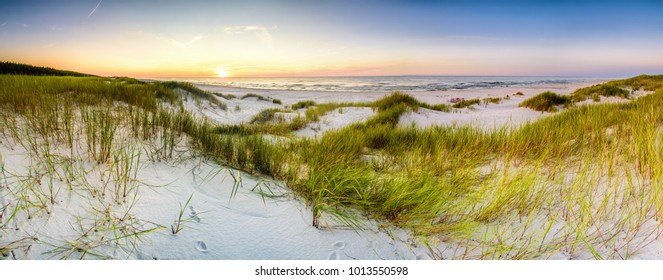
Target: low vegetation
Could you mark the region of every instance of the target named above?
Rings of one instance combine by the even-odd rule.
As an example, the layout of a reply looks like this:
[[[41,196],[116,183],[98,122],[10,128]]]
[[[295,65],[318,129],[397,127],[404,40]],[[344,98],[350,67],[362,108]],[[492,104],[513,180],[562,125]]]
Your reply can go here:
[[[663,75],[642,75],[627,79],[611,81],[606,84],[613,85],[622,88],[630,88],[634,91],[640,90],[649,91],[655,91],[663,87]]]
[[[171,89],[179,89],[189,93],[193,95],[198,98],[203,99],[223,110],[227,110],[227,105],[217,98],[216,99],[217,94],[207,91],[201,89],[190,83],[185,82],[171,81],[164,81],[162,82],[156,82],[154,83],[159,84]]]
[[[617,97],[625,99],[631,98],[633,93],[638,90],[654,91],[663,87],[663,75],[642,75],[633,78],[611,81],[604,84],[600,84],[578,89],[568,96],[564,96],[550,92],[545,92],[530,98],[518,105],[521,107],[526,107],[540,111],[556,112],[559,106],[563,106],[566,108],[578,102],[582,102],[590,98],[595,102],[601,101],[601,97]],[[515,95],[523,95],[520,91]]]
[[[243,99],[252,98],[256,98],[261,101],[269,101],[269,99],[260,95],[251,93],[249,93],[241,97],[242,101]]]
[[[398,107],[398,110],[390,110],[392,121],[386,121],[396,126],[401,115],[407,111],[415,111],[420,108],[424,108],[432,110],[448,112],[451,110],[451,106],[444,104],[431,105],[417,100],[411,96],[400,92],[396,92],[373,102],[359,102],[327,103],[317,104],[313,101],[309,100],[301,101],[293,105],[288,109],[271,108],[263,110],[253,117],[251,121],[245,126],[250,132],[268,134],[283,136],[287,136],[294,131],[304,128],[310,123],[319,121],[322,116],[334,110],[341,109],[344,107],[369,107],[380,112],[384,111],[393,107]],[[226,133],[245,133],[247,129],[236,129],[236,126],[227,126],[223,125],[216,130]],[[298,114],[289,121],[282,119],[275,118],[277,113],[290,113]],[[306,108],[304,116],[300,116],[295,110]],[[384,117],[373,121],[383,122],[385,115],[381,115]]]
[[[231,94],[225,94],[216,92],[212,93],[217,96],[225,99],[228,100],[238,98],[235,95]]]
[[[497,104],[501,103],[502,99],[503,98],[495,97],[493,98],[485,98],[481,100],[481,103],[485,105],[484,106],[488,105],[490,103]]]
[[[409,95],[405,94],[401,92],[395,92],[390,95],[369,104],[368,107],[376,107],[381,110],[395,106],[401,104],[411,109],[424,108],[432,110],[446,112],[450,112],[451,106],[444,104],[437,104],[433,105],[417,100],[413,97]]]
[[[308,100],[304,101],[300,101],[292,105],[291,104],[291,109],[294,110],[311,107],[311,106],[315,106],[317,104],[313,101],[311,100]]]
[[[576,90],[571,96],[571,100],[574,102],[578,102],[585,101],[587,98],[600,99],[600,96],[609,97],[613,97],[630,98],[630,91],[626,90],[611,84],[602,84],[583,88]]]
[[[6,75],[0,77],[0,125],[2,134],[21,143],[43,161],[37,175],[60,169],[49,163],[48,145],[80,146],[88,148],[84,155],[74,153],[71,158],[90,157],[100,164],[112,164],[113,189],[94,188],[89,191],[104,194],[112,205],[130,205],[129,197],[137,182],[132,171],[140,161],[131,147],[119,148],[120,138],[149,140],[147,148],[155,159],[177,161],[177,143],[185,144],[199,156],[213,159],[230,167],[280,180],[306,201],[313,214],[311,224],[322,229],[342,225],[360,229],[363,216],[376,219],[386,226],[391,225],[409,230],[428,247],[430,255],[436,258],[491,259],[570,258],[631,258],[662,232],[660,221],[663,214],[663,147],[663,119],[659,113],[663,106],[663,76],[644,76],[613,82],[613,86],[654,89],[656,93],[624,103],[572,107],[557,114],[514,128],[501,127],[488,130],[471,126],[452,126],[421,128],[397,125],[402,114],[421,108],[451,110],[448,105],[429,105],[403,93],[395,93],[371,103],[327,104],[305,104],[306,115],[287,122],[273,121],[277,110],[261,113],[249,125],[217,126],[184,110],[177,92],[159,83],[129,83],[118,80],[92,77],[31,77]],[[300,128],[334,109],[350,106],[374,107],[377,113],[366,121],[328,132],[317,138],[274,141],[263,136]],[[23,202],[4,208],[23,215],[47,212],[58,193],[45,183],[39,196],[21,196]],[[546,111],[571,104],[571,98],[547,92],[524,101],[523,106]],[[99,240],[81,236],[53,253],[83,250],[93,253],[92,245]],[[130,220],[100,215],[98,229],[127,227]],[[135,236],[163,228],[135,228],[121,234]],[[170,230],[176,234],[183,226],[182,211]],[[71,126],[81,132],[80,143],[72,144]],[[13,230],[6,217],[0,231]],[[32,142],[30,135],[40,135],[40,142]]]
[[[548,91],[529,98],[520,103],[518,107],[526,107],[535,110],[539,111],[552,112],[556,112],[559,106],[569,107],[572,103],[572,99],[570,97],[558,94],[553,92]]]
[[[47,67],[41,67],[29,65],[10,62],[4,62],[0,61],[0,74],[19,75],[42,76],[67,76],[82,77],[95,76],[88,74],[80,73],[72,71],[59,70]]]
[[[469,107],[473,105],[476,105],[481,103],[481,100],[479,99],[470,99],[468,100],[462,100],[452,105],[453,108],[465,108]]]

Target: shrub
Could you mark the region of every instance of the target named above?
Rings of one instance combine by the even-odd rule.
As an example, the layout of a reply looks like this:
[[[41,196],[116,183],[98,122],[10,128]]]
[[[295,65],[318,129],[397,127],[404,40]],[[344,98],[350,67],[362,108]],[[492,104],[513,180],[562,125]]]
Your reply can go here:
[[[608,97],[611,96],[616,96],[624,98],[628,98],[630,96],[630,92],[617,86],[610,84],[602,84],[583,88],[579,89],[572,93],[571,97],[574,102],[580,102],[585,100],[590,97],[595,100],[596,99],[595,95],[604,96]]]
[[[310,100],[304,100],[306,101],[301,101],[296,103],[291,106],[292,110],[296,110],[304,108],[309,108],[307,107],[315,106],[316,104],[314,101]]]
[[[595,102],[599,102],[601,101],[601,97],[598,93],[594,93],[592,96],[592,100]]]
[[[407,107],[415,109],[419,107],[437,111],[450,112],[450,106],[445,104],[437,104],[433,105],[420,101],[409,95],[399,92],[394,92],[392,94],[374,102],[373,102],[371,107],[377,107],[379,112],[387,110],[391,108],[399,105],[403,105]]]
[[[560,95],[553,92],[547,91],[527,99],[520,103],[518,107],[526,107],[534,110],[541,111],[553,112],[557,111],[557,106],[561,105],[568,106],[572,104],[571,98],[567,96]]]
[[[269,101],[268,99],[260,95],[258,95],[253,93],[249,93],[240,98],[242,99],[242,100],[247,98],[254,97],[258,99],[258,100],[265,101]]]
[[[484,98],[482,101],[484,105],[486,105],[490,103],[498,104],[502,102],[501,101],[502,99],[498,97],[493,97],[495,98]]]
[[[409,95],[399,92],[395,92],[390,95],[381,99],[377,100],[374,104],[378,109],[378,111],[383,111],[401,104],[405,105],[409,107],[417,107],[421,106],[421,102]]]
[[[237,98],[235,95],[231,94],[216,93],[212,93],[217,96],[225,99],[228,100],[232,99]]]
[[[454,108],[465,108],[476,104],[480,104],[482,100],[478,99],[471,99],[469,100],[463,100],[451,106]]]
[[[275,113],[279,111],[279,109],[267,109],[260,112],[256,115],[254,116],[250,122],[251,123],[265,123],[273,120],[275,116]]]

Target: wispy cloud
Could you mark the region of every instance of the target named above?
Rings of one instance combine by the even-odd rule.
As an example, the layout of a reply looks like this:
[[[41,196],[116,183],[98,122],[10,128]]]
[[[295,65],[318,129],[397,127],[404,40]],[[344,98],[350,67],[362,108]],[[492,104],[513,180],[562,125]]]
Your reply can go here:
[[[88,18],[89,17],[95,13],[95,12],[98,8],[103,0],[100,0],[93,10],[88,14]]]
[[[186,45],[190,45],[202,39],[204,37],[200,34],[196,36],[187,42]]]
[[[48,28],[52,31],[63,31],[66,30],[62,27],[54,25],[52,25]]]
[[[271,46],[273,38],[269,31],[277,29],[277,26],[270,27],[250,25],[251,26],[224,26],[224,33],[232,35],[243,34],[253,34],[265,43],[270,46]]]
[[[174,39],[160,36],[156,35],[154,37],[158,40],[169,43],[170,44],[176,46],[180,48],[186,48],[191,45],[204,38],[203,34],[199,34],[197,35],[186,42],[182,42]]]

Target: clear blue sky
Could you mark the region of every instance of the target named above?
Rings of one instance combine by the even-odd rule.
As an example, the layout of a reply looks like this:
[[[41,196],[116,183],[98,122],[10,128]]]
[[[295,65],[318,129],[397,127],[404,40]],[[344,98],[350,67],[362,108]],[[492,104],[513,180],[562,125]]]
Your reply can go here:
[[[159,76],[209,76],[224,73],[234,76],[353,75],[549,75],[628,76],[643,73],[663,73],[663,1],[323,1],[154,1],[90,0],[12,1],[0,0],[0,59],[81,71],[102,75]]]

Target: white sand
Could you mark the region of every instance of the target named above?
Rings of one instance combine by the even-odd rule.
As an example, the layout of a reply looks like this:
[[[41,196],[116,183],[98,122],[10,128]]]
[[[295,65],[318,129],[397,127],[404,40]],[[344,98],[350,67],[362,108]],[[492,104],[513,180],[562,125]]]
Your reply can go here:
[[[327,114],[321,117],[320,121],[308,125],[304,128],[294,132],[294,135],[306,137],[318,137],[327,131],[344,127],[353,123],[364,121],[375,114],[373,108],[361,107],[342,107]]]
[[[20,191],[21,176],[25,174],[31,162],[25,150],[19,146],[8,146],[5,139],[0,147],[6,172],[0,192],[0,207],[10,205],[0,220],[0,225],[7,222],[7,227],[0,230],[0,245],[11,248],[11,253],[1,259],[45,259],[60,258],[70,253],[69,258],[78,258],[82,255],[79,251],[61,253],[53,252],[59,247],[71,249],[81,235],[101,215],[93,209],[109,208],[118,217],[122,217],[125,210],[130,209],[126,221],[132,221],[143,230],[160,226],[164,228],[138,238],[128,237],[118,244],[112,243],[92,248],[86,258],[98,258],[92,252],[104,258],[125,259],[257,259],[411,259],[426,257],[422,248],[411,248],[408,242],[395,241],[383,231],[379,232],[372,222],[366,221],[367,229],[359,232],[344,228],[318,229],[311,226],[311,210],[279,183],[255,177],[222,167],[214,163],[194,158],[173,164],[144,160],[137,177],[140,182],[133,207],[129,202],[117,206],[107,198],[100,201],[75,183],[71,191],[67,184],[56,179],[53,186],[57,199],[49,214],[36,208],[25,211],[10,219],[9,215],[18,201],[15,191]],[[103,182],[106,175],[103,164],[85,163],[84,169],[88,171],[84,178],[90,182]],[[185,208],[183,230],[177,234],[172,234],[170,228],[183,205],[192,194],[191,203]],[[91,232],[85,237],[96,241],[102,236],[109,239],[122,234],[122,229],[111,233]],[[235,181],[229,172],[241,179],[241,184],[233,198],[232,191]],[[276,194],[275,198],[263,197],[259,190]],[[407,240],[407,234],[398,230],[391,233]],[[39,187],[46,191],[46,182]]]
[[[423,108],[416,112],[408,112],[402,116],[398,125],[409,126],[413,124],[418,127],[427,127],[432,125],[473,124],[487,129],[499,126],[517,126],[526,122],[550,115],[550,113],[544,113],[525,108],[519,108],[518,104],[527,98],[545,91],[551,91],[561,94],[569,94],[579,88],[594,85],[598,82],[579,82],[578,83],[550,84],[508,87],[417,92],[406,92],[421,101],[431,104],[451,104],[449,100],[456,97],[468,99],[497,97],[503,98],[508,95],[509,99],[503,99],[500,104],[475,105],[470,108],[456,109],[449,113],[428,110]],[[220,99],[228,104],[229,111],[212,113],[207,110],[189,106],[216,121],[223,123],[238,123],[247,122],[254,115],[266,108],[285,108],[302,100],[312,100],[317,103],[340,102],[368,102],[376,100],[390,94],[382,92],[367,92],[363,93],[347,92],[286,91],[282,90],[261,90],[199,85],[201,88],[211,91],[242,96],[248,93],[258,94],[267,98],[279,99],[283,102],[283,106],[277,105],[267,101],[259,101],[254,98],[243,100],[236,99],[228,100]],[[354,122],[363,121],[373,114],[364,109],[343,108],[344,115],[335,111],[322,118],[319,122],[312,124],[294,134],[299,136],[312,137],[321,135],[324,131],[341,128]],[[609,102],[624,99],[612,98],[604,98],[603,102]],[[239,112],[233,112],[234,105],[238,105],[243,109]],[[517,92],[523,92],[523,96],[514,95]]]
[[[283,106],[267,101],[261,101],[254,97],[242,99],[237,98],[228,100],[216,97],[221,101],[227,105],[227,110],[222,110],[209,102],[205,100],[197,100],[193,98],[188,98],[185,103],[185,108],[196,114],[207,118],[220,124],[237,124],[248,123],[257,114],[262,110],[274,108],[283,108]]]
[[[347,229],[320,230],[311,226],[311,210],[278,182],[273,182],[224,168],[216,164],[193,157],[177,164],[144,160],[138,175],[139,185],[135,204],[130,210],[132,221],[137,221],[137,227],[143,229],[162,226],[162,229],[122,245],[104,245],[94,249],[101,257],[151,259],[403,259],[426,258],[425,250],[415,245],[404,231],[392,231],[397,240],[377,230],[373,222],[367,222],[368,229],[357,232]],[[98,217],[91,207],[103,207],[107,200],[100,201],[76,186],[70,191],[66,183],[56,180],[53,185],[57,192],[57,200],[51,214],[39,209],[31,209],[33,215],[29,220],[25,211],[20,212],[0,233],[0,245],[12,244],[11,254],[3,258],[31,259],[58,258],[63,256],[52,251],[60,246],[71,246],[70,241],[81,236],[80,224],[87,225]],[[549,115],[516,106],[524,99],[548,90],[563,94],[594,83],[533,86],[410,93],[418,99],[431,104],[448,103],[448,98],[461,97],[466,99],[511,96],[510,100],[449,113],[421,109],[402,116],[400,125],[426,126],[473,123],[487,128],[504,125],[516,125]],[[229,124],[247,123],[255,114],[266,108],[282,108],[303,100],[313,100],[318,103],[333,102],[363,102],[375,100],[388,94],[375,93],[301,92],[239,89],[203,86],[204,89],[243,96],[246,92],[282,100],[283,105],[251,98],[226,100],[220,99],[228,105],[228,111],[223,111],[204,101],[197,102],[189,98],[185,107],[218,123]],[[4,138],[0,147],[6,174],[14,174],[0,183],[0,207],[16,206],[20,180],[32,162],[25,150]],[[333,111],[294,134],[305,137],[316,137],[329,130],[336,129],[370,118],[374,113],[371,108],[348,108]],[[85,179],[90,182],[100,182],[108,175],[103,167],[87,161],[82,168],[86,171]],[[192,194],[192,201],[184,210],[184,230],[174,235],[169,230],[183,205]],[[663,253],[663,242],[655,242],[635,258],[659,258]],[[232,190],[235,183],[229,172],[242,177],[242,185],[233,199]],[[268,186],[279,196],[275,198],[265,198],[257,191]],[[107,204],[117,215],[129,206]],[[0,224],[9,220],[8,213],[13,208],[7,207],[3,213]],[[70,258],[80,257],[80,252],[73,252]],[[517,91],[523,92],[526,96],[514,96]],[[47,188],[43,182],[40,188]]]

